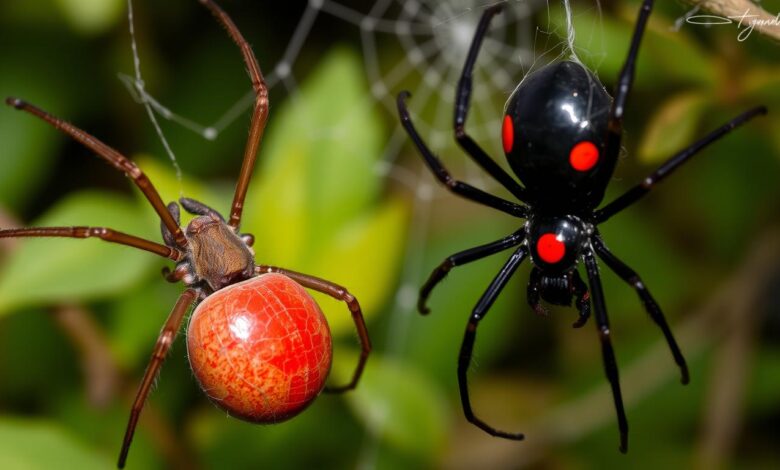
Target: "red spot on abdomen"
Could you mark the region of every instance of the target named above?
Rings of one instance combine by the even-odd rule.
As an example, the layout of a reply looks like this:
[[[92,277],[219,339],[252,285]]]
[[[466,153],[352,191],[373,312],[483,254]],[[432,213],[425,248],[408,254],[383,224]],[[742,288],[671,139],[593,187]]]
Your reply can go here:
[[[569,159],[570,164],[575,170],[583,172],[591,169],[598,162],[599,156],[599,151],[595,144],[589,141],[584,141],[577,144],[571,149]]]
[[[514,143],[514,131],[512,118],[508,115],[505,115],[502,127],[502,139],[503,149],[506,154],[511,153]]]
[[[565,244],[553,233],[547,233],[540,237],[537,243],[536,249],[539,256],[542,260],[548,263],[553,264],[561,260],[565,254]]]

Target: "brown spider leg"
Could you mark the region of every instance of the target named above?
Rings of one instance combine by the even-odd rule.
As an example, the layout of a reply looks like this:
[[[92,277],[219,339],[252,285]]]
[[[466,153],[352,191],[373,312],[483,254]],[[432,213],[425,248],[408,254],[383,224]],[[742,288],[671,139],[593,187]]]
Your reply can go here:
[[[164,325],[158,338],[149,363],[133,404],[118,461],[118,468],[124,468],[129,450],[138,420],[152,385],[175,338],[186,313],[198,296],[198,292],[194,289],[187,289],[181,294]]]
[[[268,90],[256,58],[251,48],[231,19],[220,7],[210,0],[199,0],[202,4],[206,6],[227,31],[231,38],[240,49],[256,95],[254,111],[251,120],[249,135],[246,146],[242,165],[232,205],[228,224],[235,229],[239,227],[242,214],[244,201],[255,163],[258,150],[261,142],[269,111]]]
[[[99,155],[117,169],[121,171],[135,183],[150,203],[168,229],[172,233],[178,247],[184,249],[189,244],[181,229],[167,209],[156,189],[146,175],[140,170],[136,164],[115,150],[88,133],[22,100],[8,97],[5,103],[19,110],[25,111],[41,119],[72,138]]]
[[[124,245],[144,250],[175,261],[182,259],[183,253],[177,249],[107,228],[99,227],[33,227],[31,228],[24,228],[0,230],[0,238],[35,237],[52,237],[85,238],[96,237],[108,242]]]
[[[330,386],[324,389],[329,393],[341,393],[355,388],[362,374],[369,354],[372,348],[363,316],[358,300],[343,287],[323,279],[273,266],[259,265],[255,269],[255,274],[280,273],[292,279],[303,286],[328,295],[347,304],[356,327],[361,347],[361,352],[359,360],[350,382],[346,385],[334,387]]]

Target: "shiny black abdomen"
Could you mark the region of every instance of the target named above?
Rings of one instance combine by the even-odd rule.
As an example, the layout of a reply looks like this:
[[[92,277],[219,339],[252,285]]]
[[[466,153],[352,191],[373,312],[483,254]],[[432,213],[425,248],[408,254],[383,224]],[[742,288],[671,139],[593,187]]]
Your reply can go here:
[[[509,164],[527,189],[530,204],[538,211],[549,214],[562,213],[585,215],[591,212],[602,200],[606,186],[614,169],[616,156],[609,162],[605,155],[605,141],[611,98],[597,78],[582,65],[568,60],[548,65],[526,77],[508,99],[504,128],[504,146]],[[581,144],[575,152],[578,164],[573,163],[572,151]],[[595,161],[588,154],[598,153]]]

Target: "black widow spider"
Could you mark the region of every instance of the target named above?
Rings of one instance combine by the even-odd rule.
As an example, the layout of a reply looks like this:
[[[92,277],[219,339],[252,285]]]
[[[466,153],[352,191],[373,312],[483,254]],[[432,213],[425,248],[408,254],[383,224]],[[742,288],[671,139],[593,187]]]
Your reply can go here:
[[[371,346],[359,302],[345,288],[326,280],[274,266],[255,263],[253,250],[254,236],[239,231],[245,197],[266,123],[269,109],[268,91],[254,52],[228,15],[211,0],[199,0],[225,29],[242,54],[255,94],[255,102],[241,168],[228,220],[212,208],[192,199],[180,197],[179,204],[195,217],[182,231],[179,206],[175,201],[165,205],[151,181],[135,163],[88,133],[20,99],[7,97],[6,104],[36,116],[85,146],[130,178],[144,195],[160,218],[164,245],[103,227],[38,227],[0,230],[0,238],[37,237],[99,238],[105,241],[144,250],[177,262],[174,270],[164,268],[163,273],[168,282],[183,282],[187,288],[180,296],[163,326],[132,406],[118,461],[118,468],[124,467],[137,423],[153,383],[190,307],[211,305],[208,321],[219,321],[193,331],[194,318],[188,327],[188,352],[193,371],[211,400],[232,415],[249,421],[267,423],[289,418],[307,406],[321,390],[330,367],[330,332],[318,319],[319,308],[301,286],[318,291],[345,303],[350,312],[359,337],[361,353],[350,381],[344,385],[323,388],[328,392],[341,392],[353,389],[361,377]],[[270,396],[255,381],[276,377],[265,372],[272,367],[302,375],[272,384],[278,395]],[[261,350],[263,343],[292,357],[276,357],[277,351]],[[278,330],[260,338],[269,322]],[[267,356],[285,361],[284,368],[271,363]],[[205,360],[194,361],[193,347],[199,357],[215,352]],[[209,388],[204,385],[204,377],[215,383]],[[229,329],[233,336],[217,336]],[[262,315],[256,323],[253,314]],[[210,336],[223,341],[217,344]],[[196,308],[192,318],[199,316]]]
[[[481,149],[466,132],[465,127],[472,87],[472,74],[479,50],[492,17],[501,10],[500,4],[485,10],[478,25],[456,91],[454,126],[455,139],[470,157],[522,203],[518,204],[495,196],[453,178],[420,137],[411,120],[405,101],[410,94],[405,91],[399,94],[397,104],[402,124],[436,178],[455,194],[526,220],[522,227],[508,237],[454,254],[436,268],[421,289],[417,309],[427,315],[426,300],[433,289],[453,267],[481,259],[513,247],[518,247],[477,302],[468,321],[458,360],[458,377],[462,406],[467,420],[491,435],[521,441],[525,435],[498,430],[476,417],[470,404],[467,376],[478,325],[522,261],[529,255],[533,264],[527,291],[528,302],[537,313],[544,313],[540,299],[556,305],[570,306],[574,296],[579,316],[573,327],[583,327],[590,315],[590,301],[592,297],[606,375],[611,386],[620,432],[620,451],[627,452],[628,430],[596,255],[623,280],[635,289],[652,320],[659,326],[680,369],[683,385],[690,381],[687,365],[660,308],[636,272],[626,265],[607,248],[596,227],[641,198],[659,182],[704,148],[752,118],[768,112],[764,105],[750,109],[673,156],[640,183],[600,209],[596,209],[602,200],[619,155],[625,104],[632,85],[640,42],[653,4],[652,0],[645,0],[639,12],[626,61],[620,73],[613,100],[594,75],[581,64],[569,61],[550,64],[527,76],[512,93],[506,105],[502,131],[503,148],[510,166],[524,186],[519,184]],[[577,270],[579,259],[584,262],[590,288],[581,279]]]

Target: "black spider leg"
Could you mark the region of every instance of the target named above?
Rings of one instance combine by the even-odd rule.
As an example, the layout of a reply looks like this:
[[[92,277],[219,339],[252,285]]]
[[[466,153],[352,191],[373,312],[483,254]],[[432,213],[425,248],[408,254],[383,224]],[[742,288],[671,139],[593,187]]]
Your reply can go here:
[[[525,436],[521,433],[511,433],[498,430],[494,428],[475,416],[471,406],[468,389],[467,374],[471,360],[478,323],[483,319],[501,291],[521,263],[528,256],[528,248],[524,243],[515,252],[505,264],[477,303],[469,319],[461,347],[458,364],[458,378],[462,407],[467,420],[492,436],[515,440],[522,440]]]
[[[454,267],[469,263],[484,258],[520,244],[524,240],[525,234],[525,229],[520,229],[511,235],[496,241],[459,252],[448,257],[436,268],[432,272],[428,279],[422,287],[420,291],[418,302],[418,309],[420,313],[424,315],[429,313],[430,309],[426,306],[426,302],[431,292],[436,285],[446,277],[450,270]]]
[[[493,160],[466,132],[465,125],[470,104],[472,88],[473,71],[481,45],[487,32],[490,23],[493,17],[502,10],[502,5],[498,4],[484,10],[473,39],[457,86],[454,122],[455,139],[467,154],[488,173],[500,183],[512,194],[521,201],[526,202],[525,189]]]
[[[671,351],[675,361],[680,368],[681,376],[681,382],[686,385],[689,381],[689,373],[687,365],[682,353],[671,331],[659,306],[653,298],[637,273],[620,260],[612,253],[608,249],[598,234],[593,240],[593,245],[598,255],[618,276],[635,289],[640,299],[651,318],[661,329]]]
[[[758,106],[743,113],[688,147],[674,155],[661,165],[657,170],[647,177],[639,184],[633,187],[601,209],[596,211],[594,215],[596,223],[601,223],[638,200],[652,189],[658,183],[703,149],[724,136],[737,127],[757,116],[766,114],[768,109],[764,106]]]
[[[472,201],[494,208],[517,217],[524,218],[527,214],[527,207],[500,198],[462,182],[454,179],[436,156],[431,152],[417,132],[411,120],[405,101],[411,94],[407,91],[402,91],[397,98],[397,107],[403,126],[423,157],[428,166],[440,182],[444,184],[452,192]]]
[[[215,217],[225,223],[224,217],[218,212],[205,204],[193,199],[189,198],[181,197],[179,201],[184,209],[191,214],[203,216],[210,216]]]
[[[607,161],[616,163],[620,149],[623,125],[623,118],[626,102],[631,89],[634,77],[639,47],[653,4],[653,0],[644,0],[639,12],[626,61],[620,73],[614,93],[614,97],[609,117],[605,152]]]
[[[626,454],[628,445],[628,424],[623,403],[619,380],[618,370],[613,348],[611,343],[608,316],[596,260],[592,247],[587,247],[583,255],[590,285],[590,290],[593,301],[596,322],[602,347],[602,354],[606,375],[610,383],[617,415],[620,437],[620,451]]]
[[[579,318],[572,325],[573,328],[580,328],[585,325],[591,314],[590,301],[590,295],[587,286],[581,278],[578,271],[574,269],[571,274],[571,287],[576,298],[576,302]]]

